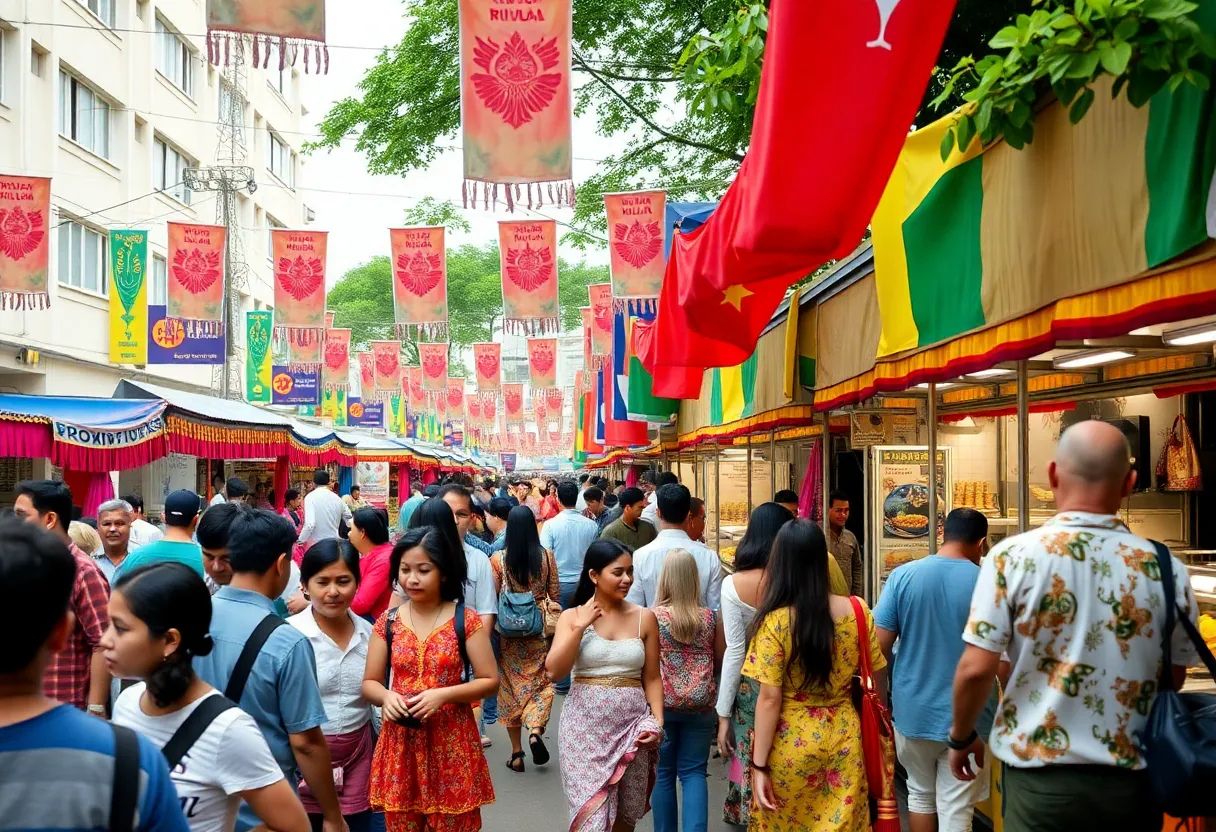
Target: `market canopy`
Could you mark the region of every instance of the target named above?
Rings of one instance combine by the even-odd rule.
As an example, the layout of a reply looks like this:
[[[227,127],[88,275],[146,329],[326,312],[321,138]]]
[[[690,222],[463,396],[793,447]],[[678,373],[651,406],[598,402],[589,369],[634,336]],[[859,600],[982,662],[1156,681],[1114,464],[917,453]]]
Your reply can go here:
[[[166,425],[164,420],[165,402],[157,399],[137,401],[99,398],[0,394],[0,456],[50,459],[54,464],[68,470],[96,472],[131,469],[159,459],[167,453]]]

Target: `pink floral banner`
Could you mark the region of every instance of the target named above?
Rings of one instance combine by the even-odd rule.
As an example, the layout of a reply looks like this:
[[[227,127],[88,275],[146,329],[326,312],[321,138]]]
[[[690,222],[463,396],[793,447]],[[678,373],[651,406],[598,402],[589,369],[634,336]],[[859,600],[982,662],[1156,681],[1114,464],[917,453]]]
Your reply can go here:
[[[423,389],[431,393],[443,392],[446,396],[447,384],[449,343],[418,343],[418,348],[423,378]]]
[[[441,227],[412,227],[390,230],[395,315],[398,337],[403,339],[416,338],[420,335],[431,341],[448,339],[448,309],[445,240],[445,229]]]
[[[466,419],[472,427],[480,428],[482,421],[482,405],[479,396],[470,396],[465,399],[466,413]]]
[[[529,336],[557,333],[559,329],[557,239],[555,222],[547,220],[524,222],[499,222],[499,234],[504,312],[504,332]]]
[[[274,274],[274,308],[276,336],[286,338],[288,342],[306,346],[313,341],[320,341],[324,333],[325,317],[327,232],[315,231],[272,230]]]
[[[423,369],[419,366],[411,366],[406,368],[402,378],[408,379],[408,396],[410,409],[416,413],[421,413],[425,411],[427,404],[427,394],[423,384]]]
[[[447,405],[448,413],[454,416],[461,414],[463,410],[465,381],[463,378],[449,377],[447,380]]]
[[[375,358],[373,352],[358,352],[357,356],[360,374],[361,392],[362,398],[371,398],[375,388]]]
[[[44,309],[50,307],[49,286],[50,178],[0,175],[0,309]]]
[[[503,399],[505,416],[508,423],[518,423],[523,421],[523,385],[519,383],[509,383],[503,385]]]
[[[547,410],[552,414],[554,419],[560,419],[564,408],[564,392],[562,388],[558,387],[554,387],[544,390],[545,405]]]
[[[612,284],[596,284],[588,287],[591,307],[592,326],[591,331],[593,366],[598,369],[608,363],[612,349],[613,334],[612,330],[613,320]]]
[[[401,341],[372,341],[370,345],[374,359],[374,383],[375,399],[384,400],[396,394],[400,387],[400,359]],[[368,393],[364,390],[364,400],[368,399]]]
[[[340,390],[344,391],[349,390],[351,329],[331,329],[326,330],[324,353],[323,382],[324,389],[329,391]]]
[[[643,312],[653,308],[661,289],[665,267],[663,218],[665,213],[666,194],[662,191],[640,192],[604,195],[608,226],[612,295],[620,305],[637,300]]]
[[[501,343],[474,343],[473,347],[476,383],[479,392],[498,392],[501,387]]]
[[[225,281],[224,254],[227,230],[221,226],[188,224],[169,222],[168,227],[168,272],[166,317],[182,321],[187,338],[216,337],[224,333],[224,301]]]
[[[556,383],[557,338],[535,338],[527,340],[527,353],[530,377],[530,385],[533,390],[555,387]]]
[[[207,0],[207,41],[208,59],[212,65],[227,66],[234,60],[244,60],[248,54],[254,67],[269,68],[272,60],[280,72],[302,60],[306,72],[324,73],[328,71],[329,53],[324,43],[326,30],[325,0]]]

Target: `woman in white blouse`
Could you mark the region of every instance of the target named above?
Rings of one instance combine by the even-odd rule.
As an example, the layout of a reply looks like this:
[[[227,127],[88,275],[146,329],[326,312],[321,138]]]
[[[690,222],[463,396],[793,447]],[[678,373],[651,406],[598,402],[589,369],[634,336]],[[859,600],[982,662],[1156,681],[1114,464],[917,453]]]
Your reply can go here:
[[[719,723],[718,744],[725,760],[730,754],[730,775],[723,815],[727,823],[744,826],[749,823],[752,798],[750,781],[751,765],[751,743],[749,737],[754,725],[759,685],[750,679],[742,679],[741,672],[748,645],[747,634],[761,596],[765,568],[777,533],[793,516],[790,511],[777,503],[769,502],[758,506],[752,513],[747,530],[735,553],[735,573],[723,579],[721,595],[721,612],[726,642],[716,709]]]
[[[300,565],[301,585],[310,605],[304,610],[287,621],[308,638],[315,653],[319,686],[328,721],[322,728],[329,746],[340,805],[351,832],[368,832],[371,822],[369,783],[374,741],[370,705],[361,692],[372,625],[350,610],[360,580],[358,551],[347,542],[332,539],[315,542],[304,554]],[[314,830],[321,830],[321,811],[305,784],[300,783],[300,793]]]

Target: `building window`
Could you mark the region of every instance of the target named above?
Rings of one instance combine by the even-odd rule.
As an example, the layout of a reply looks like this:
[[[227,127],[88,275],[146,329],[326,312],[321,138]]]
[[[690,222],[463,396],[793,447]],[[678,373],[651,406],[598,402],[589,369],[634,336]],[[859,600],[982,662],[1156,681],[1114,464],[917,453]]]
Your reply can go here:
[[[267,213],[266,219],[267,229],[266,248],[268,260],[273,260],[273,230],[285,228],[283,224],[279,222]]]
[[[116,4],[115,0],[76,0],[79,4],[87,8],[98,18],[110,28],[115,27],[115,10]]]
[[[196,167],[195,162],[182,154],[159,138],[154,141],[154,186],[187,205],[191,203],[191,192],[185,185],[185,172],[187,168]]]
[[[285,98],[287,97],[291,73],[290,53],[288,53],[288,59],[282,63],[284,68],[280,70],[280,58],[279,47],[277,43],[272,43],[270,47],[270,57],[265,70],[269,85]]]
[[[58,227],[58,283],[104,295],[108,292],[106,268],[107,235],[71,220],[65,220]]]
[[[105,159],[109,157],[110,106],[103,98],[83,82],[61,70],[60,75],[60,134]]]
[[[267,167],[270,172],[291,188],[295,187],[294,178],[295,154],[291,149],[277,134],[270,132],[268,136],[268,156]]]
[[[151,281],[149,285],[148,300],[148,305],[163,305],[167,303],[167,262],[165,258],[154,254]]]
[[[156,69],[187,95],[193,97],[194,89],[194,55],[187,42],[164,24],[158,17],[156,23],[157,46],[156,51]]]

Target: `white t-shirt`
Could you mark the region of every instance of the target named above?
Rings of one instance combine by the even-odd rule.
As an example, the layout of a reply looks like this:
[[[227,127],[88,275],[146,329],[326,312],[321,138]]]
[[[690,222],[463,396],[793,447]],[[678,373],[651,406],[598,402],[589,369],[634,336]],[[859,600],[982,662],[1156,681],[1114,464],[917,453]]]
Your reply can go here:
[[[191,832],[232,832],[241,801],[240,792],[267,787],[285,778],[253,718],[238,708],[232,708],[218,715],[170,774]],[[139,702],[146,685],[139,682],[121,693],[114,706],[113,723],[135,729],[162,749],[191,713],[208,697],[203,697],[178,711],[164,716],[151,716],[143,712]],[[219,696],[217,690],[207,696]]]

